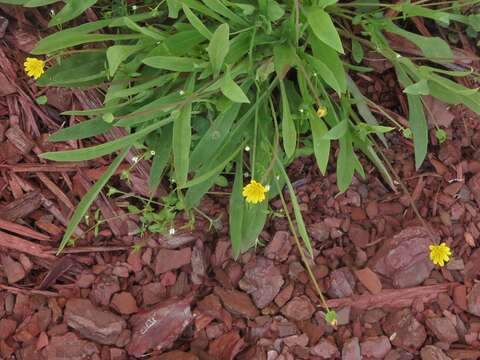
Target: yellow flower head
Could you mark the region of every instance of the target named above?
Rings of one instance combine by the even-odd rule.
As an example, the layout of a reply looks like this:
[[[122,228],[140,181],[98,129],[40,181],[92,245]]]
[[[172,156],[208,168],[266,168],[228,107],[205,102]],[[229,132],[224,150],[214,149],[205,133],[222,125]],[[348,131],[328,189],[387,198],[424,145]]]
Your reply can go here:
[[[318,117],[322,118],[326,116],[327,114],[327,108],[324,106],[322,105],[318,107],[317,112]]]
[[[266,197],[265,194],[268,190],[268,187],[263,186],[261,183],[254,181],[256,180],[251,180],[251,182],[244,187],[243,190],[242,195],[245,197],[247,202],[255,204],[264,201]]]
[[[438,265],[443,267],[449,260],[452,254],[451,249],[444,243],[439,244],[441,245],[431,245],[429,246],[430,252],[430,260],[431,260],[433,264]]]
[[[24,69],[28,76],[29,76],[35,79],[35,80],[39,78],[43,75],[45,66],[45,62],[40,59],[27,57],[24,63]]]

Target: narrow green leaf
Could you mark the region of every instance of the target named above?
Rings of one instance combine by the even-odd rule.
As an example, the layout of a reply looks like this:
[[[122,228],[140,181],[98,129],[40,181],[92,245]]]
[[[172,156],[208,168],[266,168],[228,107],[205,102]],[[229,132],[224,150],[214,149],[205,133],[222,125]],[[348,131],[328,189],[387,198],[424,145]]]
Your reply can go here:
[[[327,127],[321,118],[320,119],[312,109],[309,115],[310,127],[311,127],[313,142],[313,147],[314,153],[318,167],[322,174],[325,175],[328,163],[330,152],[330,139],[323,139],[323,137],[328,131]]]
[[[41,158],[49,160],[71,162],[89,160],[103,156],[125,147],[132,145],[133,143],[142,138],[151,132],[159,128],[172,122],[171,116],[170,118],[157,122],[142,129],[134,133],[115,140],[91,147],[66,151],[50,152],[44,153],[40,155]]]
[[[212,38],[212,34],[210,31],[203,23],[190,9],[186,4],[183,4],[183,10],[188,20],[196,30],[206,38],[209,40]]]
[[[71,20],[79,16],[86,10],[95,4],[99,0],[67,0],[65,6],[50,20],[49,25],[50,27],[59,25]]]
[[[57,251],[57,255],[60,254],[68,243],[75,229],[82,220],[87,212],[90,206],[95,199],[119,166],[129,151],[130,147],[127,147],[118,155],[98,180],[88,191],[77,206],[68,224],[61,242]]]
[[[172,132],[173,126],[170,124],[163,128],[160,135],[154,137],[157,141],[153,142],[152,148],[155,152],[153,159],[148,181],[149,191],[152,195],[156,192],[161,181],[162,175],[170,159],[172,151]]]
[[[337,161],[337,185],[339,189],[342,193],[347,190],[352,181],[355,169],[355,161],[354,159],[356,156],[353,149],[351,138],[347,133],[343,138],[339,139],[340,149]]]
[[[282,108],[282,136],[285,152],[288,158],[291,158],[295,152],[296,145],[297,139],[297,133],[296,129],[295,124],[291,115],[290,108],[283,80],[281,80],[280,83],[281,96]]]
[[[434,36],[426,37],[410,32],[401,28],[397,26],[391,21],[387,21],[385,24],[385,29],[400,36],[405,38],[413,43],[420,48],[425,57],[431,60],[453,61],[453,53],[449,46],[443,39]]]
[[[294,213],[299,233],[307,250],[311,257],[313,257],[313,251],[310,239],[305,226],[298,201],[293,187],[287,174],[281,162],[277,156],[277,168],[283,177],[288,189],[292,206]]]
[[[364,51],[362,46],[359,41],[355,40],[357,39],[352,39],[352,56],[354,60],[357,64],[361,63],[364,57]]]
[[[106,54],[109,68],[109,72],[110,76],[113,76],[122,62],[123,62],[130,56],[140,49],[138,45],[113,45],[107,49]]]
[[[337,140],[344,136],[347,132],[348,130],[349,124],[347,119],[344,119],[328,131],[322,138],[322,140],[327,140],[325,139],[333,140]]]
[[[407,98],[409,107],[409,123],[412,130],[414,146],[415,146],[415,161],[416,169],[418,170],[422,164],[426,156],[428,148],[428,125],[426,120],[422,103],[420,96],[408,95],[407,94]]]
[[[191,122],[191,117],[192,105],[191,102],[183,106],[173,124],[173,143],[172,141],[174,162],[175,180],[180,188],[184,186],[188,178],[189,166],[190,151],[192,135]],[[186,83],[187,91],[190,92],[194,89],[195,78],[192,74]]]
[[[337,80],[336,75],[331,71],[329,67],[320,60],[311,56],[307,55],[309,61],[315,69],[319,77],[323,79],[324,81],[340,95],[342,94],[342,89],[339,84]]]
[[[322,8],[318,7],[311,9],[307,10],[307,17],[308,23],[316,36],[320,40],[338,52],[344,54],[342,43],[339,35],[335,27],[329,14],[325,12]]]
[[[197,71],[204,67],[205,67],[205,63],[200,59],[184,57],[166,56],[153,56],[155,57],[144,58],[143,63],[149,66],[154,68],[167,70],[171,71],[186,72],[192,72]]]
[[[347,74],[345,70],[343,62],[340,57],[338,53],[329,46],[325,44],[314,36],[311,36],[311,45],[313,50],[313,54],[315,58],[319,60],[326,66],[329,73],[330,81],[331,84],[337,84],[338,88],[337,93],[342,94],[346,93],[347,85]],[[319,76],[323,77],[323,74],[319,72]],[[325,69],[321,70],[325,72]]]
[[[279,78],[279,79],[283,79],[290,68],[295,65],[296,59],[296,55],[295,50],[293,47],[285,45],[278,45],[280,46],[275,46],[273,51],[274,55],[274,64],[275,70]]]
[[[416,83],[410,85],[406,87],[403,91],[405,93],[411,95],[428,95],[430,94],[430,90],[428,85],[428,81],[424,79],[422,79]]]
[[[215,77],[219,74],[225,58],[227,56],[229,49],[229,36],[230,36],[228,24],[225,23],[220,25],[216,30],[213,35],[207,48],[213,73],[214,73]]]
[[[105,122],[99,117],[89,120],[87,120],[60,130],[49,136],[48,140],[52,142],[63,142],[67,141],[84,139],[105,133],[107,130],[111,129],[112,125]]]
[[[248,98],[243,91],[240,86],[237,85],[231,76],[230,70],[227,70],[224,75],[222,82],[221,89],[222,93],[229,99],[234,102],[239,103],[250,103]]]
[[[240,155],[236,163],[236,171],[232,191],[229,202],[229,224],[230,238],[232,246],[232,251],[234,259],[237,259],[242,249],[242,230],[244,207],[244,201],[242,196],[243,184],[243,160]]]

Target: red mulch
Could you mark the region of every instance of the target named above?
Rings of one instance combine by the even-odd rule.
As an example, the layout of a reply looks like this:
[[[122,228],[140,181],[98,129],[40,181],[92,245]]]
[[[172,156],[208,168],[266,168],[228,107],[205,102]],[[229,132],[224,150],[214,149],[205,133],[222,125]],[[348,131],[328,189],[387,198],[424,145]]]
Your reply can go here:
[[[312,267],[331,307],[339,313],[336,330],[324,322],[321,305],[302,265],[284,217],[272,217],[260,238],[267,245],[250,251],[236,262],[231,259],[225,198],[213,196],[202,202],[201,209],[214,219],[220,215],[223,227],[210,232],[206,221],[198,217],[195,232],[180,231],[167,238],[152,235],[140,251],[132,251],[131,246],[142,239],[131,235],[139,220],[125,215],[125,201],[101,196],[94,203],[92,212],[99,208],[107,222],[96,237],[84,226],[76,232],[80,239],[59,258],[53,255],[76,203],[109,164],[108,158],[83,163],[51,164],[38,158],[39,153],[52,149],[77,148],[92,143],[77,141],[54,145],[46,141],[47,135],[62,126],[82,121],[79,117],[64,118],[58,114],[66,109],[99,107],[101,100],[94,91],[79,92],[60,89],[39,89],[22,72],[21,63],[39,36],[23,12],[2,6],[10,21],[5,36],[1,30],[5,20],[0,17],[0,263],[0,359],[90,359],[117,360],[143,357],[166,360],[207,359],[398,359],[475,359],[480,357],[480,283],[480,252],[477,243],[480,233],[480,202],[479,119],[460,106],[451,108],[432,100],[430,121],[446,128],[449,140],[439,146],[431,130],[430,155],[420,170],[415,172],[411,142],[398,134],[386,135],[391,148],[383,150],[410,194],[391,190],[370,163],[363,160],[368,179],[356,178],[347,193],[338,195],[333,168],[329,176],[321,177],[312,158],[297,159],[289,169],[316,252]],[[383,68],[381,73],[366,74],[356,79],[364,94],[402,115],[406,103],[391,70]],[[428,259],[428,246],[432,237],[450,244],[455,257],[443,268],[434,268]],[[134,180],[128,184],[115,177],[112,181],[132,193],[145,194],[149,163],[143,161],[133,170]],[[96,138],[98,142],[122,136],[121,130]],[[35,98],[46,93],[50,102],[43,106],[36,105]],[[44,24],[40,13],[33,11],[39,24]],[[424,221],[415,216],[412,200]],[[280,210],[280,201],[273,201],[272,207]],[[405,122],[403,116],[395,115],[398,121]],[[133,152],[126,159],[132,163]]]

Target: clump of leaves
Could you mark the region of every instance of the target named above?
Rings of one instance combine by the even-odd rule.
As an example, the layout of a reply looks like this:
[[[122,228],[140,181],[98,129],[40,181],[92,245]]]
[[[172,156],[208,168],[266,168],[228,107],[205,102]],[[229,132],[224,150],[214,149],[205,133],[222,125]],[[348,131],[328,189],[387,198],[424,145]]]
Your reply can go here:
[[[64,115],[88,116],[88,120],[57,132],[50,137],[52,142],[84,139],[100,135],[114,127],[124,128],[129,133],[122,138],[92,147],[43,154],[42,158],[59,161],[82,161],[120,152],[108,169],[82,200],[72,218],[61,245],[62,249],[92,202],[120,164],[132,145],[154,150],[149,185],[153,194],[164,176],[170,179],[187,212],[194,208],[228,168],[234,172],[230,206],[230,232],[234,257],[254,245],[266,221],[268,200],[255,205],[245,203],[242,197],[245,175],[266,185],[278,179],[289,191],[299,232],[307,251],[313,253],[293,188],[284,169],[297,156],[313,153],[320,171],[324,174],[332,157],[331,150],[334,142],[339,149],[336,161],[337,186],[342,193],[347,189],[355,173],[365,175],[357,154],[361,152],[373,162],[388,183],[392,180],[374,149],[375,136],[387,146],[383,133],[393,129],[379,123],[369,108],[379,106],[365,98],[350,76],[355,72],[367,72],[372,69],[361,66],[365,51],[375,51],[391,62],[407,99],[409,128],[403,131],[404,136],[412,137],[415,147],[415,165],[420,168],[428,149],[428,131],[423,98],[428,95],[450,104],[463,104],[480,114],[480,96],[477,89],[468,89],[456,82],[455,77],[473,75],[456,64],[451,47],[440,37],[425,37],[406,29],[411,17],[423,17],[426,22],[449,26],[453,21],[476,31],[480,28],[479,15],[469,12],[479,1],[413,4],[409,2],[390,4],[358,1],[338,3],[334,0],[291,0],[280,3],[274,0],[169,0],[156,5],[107,11],[110,17],[59,31],[39,41],[32,54],[49,56],[58,60],[38,81],[38,85],[85,88],[107,84],[104,108],[68,112]],[[50,21],[51,27],[65,24],[98,1],[71,0]],[[393,33],[418,47],[418,56],[411,58],[392,49],[389,38]],[[6,2],[30,6],[49,4],[50,0],[9,0]],[[385,16],[390,9],[399,15],[393,18]],[[277,195],[278,189],[268,192],[269,199]],[[354,26],[361,31],[361,36],[349,30]],[[146,221],[149,230],[154,217]]]

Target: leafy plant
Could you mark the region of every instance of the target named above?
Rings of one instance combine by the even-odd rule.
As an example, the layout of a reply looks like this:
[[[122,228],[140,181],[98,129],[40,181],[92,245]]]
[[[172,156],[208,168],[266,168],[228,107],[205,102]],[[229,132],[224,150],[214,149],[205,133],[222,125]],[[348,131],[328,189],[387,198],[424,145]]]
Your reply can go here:
[[[104,108],[70,112],[64,114],[86,116],[88,120],[57,132],[50,137],[52,142],[85,139],[102,134],[114,127],[122,127],[130,133],[122,138],[82,149],[44,153],[42,158],[57,161],[80,161],[120,152],[108,170],[83,199],[72,218],[59,250],[63,248],[93,200],[123,159],[130,147],[140,145],[154,153],[149,183],[152,195],[164,176],[169,178],[186,211],[193,209],[227,169],[233,171],[233,185],[230,200],[230,234],[235,257],[255,244],[268,216],[267,200],[255,205],[243,201],[242,190],[248,177],[268,186],[278,180],[287,186],[299,232],[306,250],[313,252],[294,191],[285,169],[297,156],[313,153],[320,171],[325,174],[330,160],[337,149],[336,170],[338,188],[342,192],[348,188],[355,173],[364,177],[364,171],[357,154],[361,152],[377,167],[387,183],[393,182],[375,150],[375,137],[387,145],[384,134],[395,128],[379,124],[369,108],[378,106],[364,96],[351,77],[356,71],[367,72],[371,69],[347,63],[350,55],[356,64],[361,64],[366,50],[376,51],[392,63],[409,105],[409,129],[399,128],[405,136],[414,138],[416,168],[422,165],[428,149],[428,132],[423,97],[429,95],[451,104],[463,104],[480,114],[480,96],[477,89],[468,89],[453,80],[458,76],[476,76],[451,65],[456,61],[450,46],[440,37],[425,37],[405,29],[410,17],[421,17],[444,26],[457,22],[477,31],[480,27],[479,14],[462,12],[473,8],[480,1],[458,2],[389,4],[359,1],[340,3],[334,0],[292,0],[281,3],[274,0],[167,0],[150,9],[146,6],[123,9],[125,16],[111,17],[58,31],[40,40],[32,54],[48,56],[52,65],[38,81],[38,85],[83,88],[106,86]],[[50,26],[63,25],[97,2],[71,0],[51,19]],[[388,35],[394,34],[415,45],[422,56],[410,58],[394,50],[389,41]],[[50,4],[50,0],[8,0],[7,3],[34,6]],[[391,18],[385,16],[386,10],[395,10],[399,16]],[[275,197],[280,190],[272,187],[267,198]],[[361,30],[361,37],[350,30],[353,25]],[[149,230],[156,219],[149,219],[144,222]]]

